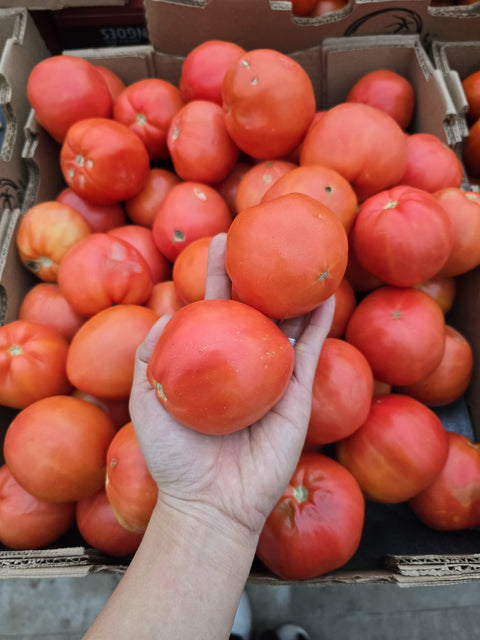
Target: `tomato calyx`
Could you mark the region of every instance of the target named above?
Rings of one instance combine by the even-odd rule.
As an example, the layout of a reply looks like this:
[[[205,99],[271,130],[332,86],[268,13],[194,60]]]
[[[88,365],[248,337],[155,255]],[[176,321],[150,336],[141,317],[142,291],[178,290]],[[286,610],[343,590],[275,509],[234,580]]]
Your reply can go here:
[[[317,281],[322,281],[328,278],[329,276],[328,270],[325,270],[321,273],[320,273],[317,279]]]
[[[159,382],[155,381],[154,380],[154,385],[157,395],[163,402],[167,402],[167,398],[164,392],[163,387]]]
[[[29,260],[25,261],[25,265],[34,272],[40,271],[42,267],[49,268],[52,266],[53,262],[48,256],[42,256],[35,260]]]
[[[9,351],[10,355],[14,356],[21,355],[22,353],[22,349],[21,345],[17,344],[13,344],[9,349]]]
[[[138,113],[136,117],[136,123],[142,126],[143,126],[147,124],[147,119],[144,113]]]
[[[302,484],[300,484],[293,487],[293,495],[296,501],[300,504],[308,500],[308,496],[309,494],[308,489]]]
[[[390,200],[384,205],[383,209],[390,209],[395,208],[398,204],[398,200]]]
[[[175,230],[174,232],[172,241],[175,243],[176,242],[182,242],[185,240],[185,236],[183,232],[180,230]]]

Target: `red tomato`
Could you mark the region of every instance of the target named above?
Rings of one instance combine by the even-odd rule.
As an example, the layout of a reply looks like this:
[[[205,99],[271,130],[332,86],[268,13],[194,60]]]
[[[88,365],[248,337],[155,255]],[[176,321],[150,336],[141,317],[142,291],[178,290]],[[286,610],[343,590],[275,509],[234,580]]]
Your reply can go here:
[[[215,434],[234,432],[248,426],[261,418],[278,402],[285,390],[293,370],[294,352],[291,344],[275,323],[252,307],[233,300],[201,300],[184,306],[174,314],[155,346],[147,368],[147,376],[161,404],[181,423],[197,431]]]
[[[466,76],[462,81],[462,86],[468,105],[467,118],[468,124],[473,125],[480,117],[480,70],[477,70]]]
[[[41,500],[52,502],[67,502],[76,501],[100,489],[105,481],[105,458],[108,447],[116,432],[110,418],[98,407],[89,402],[71,396],[57,395],[38,400],[20,411],[9,425],[4,440],[4,453],[5,461],[16,481],[27,491]]]
[[[414,286],[423,291],[429,295],[438,303],[445,315],[452,308],[456,295],[457,286],[455,277],[436,277]]]
[[[427,294],[413,287],[399,288],[384,286],[371,292],[360,301],[351,316],[346,331],[346,340],[354,345],[364,354],[373,370],[374,377],[380,381],[395,385],[412,384],[427,375],[440,363],[445,347],[445,322],[443,313],[437,303]]]
[[[400,185],[391,189],[382,191],[365,200],[360,206],[350,238],[355,253],[362,267],[385,283],[393,286],[404,287],[413,286],[431,278],[437,274],[445,264],[452,249],[452,227],[448,216],[443,208],[430,193],[413,187]]]
[[[75,516],[75,506],[74,502],[58,503],[52,503],[43,501],[33,496],[23,489],[13,477],[7,465],[3,464],[0,468],[0,542],[9,548],[17,550],[40,549],[54,542],[74,524]]]
[[[107,496],[105,488],[103,486],[98,492],[79,500],[76,504],[75,518],[79,532],[88,545],[114,557],[132,556],[138,548],[143,537],[143,534],[129,531],[118,522]]]
[[[137,195],[125,202],[125,207],[129,218],[133,223],[152,228],[154,219],[158,209],[169,191],[174,186],[182,181],[172,170],[154,167],[150,169],[148,178],[145,186]]]
[[[277,160],[267,160],[259,162],[251,167],[245,174],[239,183],[235,201],[236,213],[255,205],[259,204],[267,191],[272,187],[278,179],[288,173],[298,165],[282,159]]]
[[[147,307],[155,311],[159,317],[166,314],[172,314],[185,305],[179,297],[173,280],[167,280],[155,284],[150,297],[144,304]]]
[[[236,199],[240,183],[244,175],[254,166],[250,162],[238,160],[230,174],[222,181],[214,186],[226,202],[232,215],[235,216],[237,212],[236,203]]]
[[[18,319],[35,322],[49,326],[61,333],[66,340],[69,342],[85,320],[85,317],[77,313],[71,306],[60,291],[58,285],[54,283],[41,282],[33,286],[24,296],[19,309]]]
[[[205,100],[192,100],[179,110],[172,120],[167,133],[167,146],[175,172],[184,180],[202,182],[208,184],[217,184],[227,177],[237,162],[240,151],[227,132],[223,109],[219,104]]]
[[[122,79],[115,73],[107,67],[103,66],[104,65],[95,64],[95,67],[99,73],[100,73],[107,84],[113,101],[115,101],[119,94],[124,90],[126,86]]]
[[[168,279],[171,273],[171,263],[159,250],[154,241],[151,229],[139,225],[131,224],[117,227],[109,231],[110,235],[122,239],[135,247],[145,260],[150,270],[153,283]]]
[[[90,316],[114,304],[143,304],[151,294],[153,283],[150,267],[138,250],[130,243],[109,233],[94,233],[83,241],[78,243],[63,257],[58,274],[58,283],[60,290],[75,311],[85,316]]]
[[[128,422],[130,421],[129,406],[129,398],[111,399],[101,398],[75,388],[70,395],[85,400],[94,404],[103,410],[110,418],[116,430],[117,430]]]
[[[0,405],[21,409],[41,398],[56,394],[70,393],[71,387],[66,374],[66,363],[68,348],[68,343],[65,337],[56,329],[39,323],[25,320],[16,320],[0,326]]]
[[[354,83],[347,95],[346,102],[356,102],[369,104],[386,112],[399,124],[402,129],[406,130],[412,121],[415,105],[415,89],[408,79],[396,72],[386,69],[376,69],[363,75]]]
[[[125,125],[112,119],[98,118],[86,118],[74,124],[68,131],[60,152],[60,164],[62,173],[68,186],[85,199],[95,204],[110,204],[131,198],[143,189],[148,179],[150,159],[145,145],[139,137]]]
[[[407,160],[407,146],[406,135],[398,124],[391,116],[370,105],[358,103],[341,103],[329,109],[308,132],[303,142],[300,155],[300,165],[305,166],[315,164],[325,165],[337,171],[351,183],[360,202],[377,192],[397,184],[405,171]],[[362,135],[357,135],[360,130]]]
[[[181,250],[197,238],[214,235],[228,230],[232,220],[232,216],[226,202],[213,187],[202,183],[187,181],[172,187],[157,212],[152,229],[155,243],[161,252],[173,263]]]
[[[132,83],[118,96],[113,107],[113,119],[129,127],[144,143],[151,160],[160,160],[168,157],[167,138],[168,129],[173,118],[185,103],[179,89],[168,81],[158,78],[146,78]]]
[[[68,249],[81,240],[90,235],[90,226],[81,214],[69,205],[53,201],[47,201],[35,205],[28,209],[21,218],[16,237],[16,243],[20,258],[23,264],[41,280],[49,282],[56,282],[60,262]]]
[[[480,118],[470,127],[468,135],[465,140],[462,152],[462,158],[468,177],[474,180],[480,179]]]
[[[463,181],[463,169],[460,159],[454,151],[434,135],[425,133],[418,133],[406,135],[407,147],[407,164],[405,172],[399,181],[400,184],[412,186],[432,192],[448,187],[460,187]]]
[[[288,580],[302,580],[315,577],[340,568],[353,557],[359,546],[364,523],[365,503],[362,493],[354,477],[343,467],[334,460],[322,454],[303,453],[292,477],[282,496],[267,519],[260,536],[257,548],[257,556],[275,575]]]
[[[434,370],[415,383],[397,388],[399,392],[413,397],[430,406],[440,406],[448,404],[459,398],[467,389],[471,381],[474,360],[472,348],[468,340],[460,332],[450,325],[445,325],[445,349],[441,361]]]
[[[225,74],[230,65],[246,52],[242,47],[230,41],[214,40],[207,40],[190,50],[185,57],[182,66],[179,87],[186,101],[198,99],[203,100],[209,100],[218,104],[222,105],[222,86]]]
[[[312,407],[306,440],[312,443],[319,444],[331,443],[348,436],[363,424],[369,412],[373,391],[373,376],[371,368],[364,355],[355,347],[344,340],[335,338],[326,338],[317,364],[312,393]]]
[[[409,500],[422,491],[433,481],[444,465],[448,454],[448,441],[447,434],[438,416],[424,404],[410,397],[395,393],[376,397],[372,401],[370,412],[364,424],[351,435],[338,443],[336,449],[336,456],[339,462],[351,472],[358,482],[366,498],[379,502],[393,504]]]
[[[72,340],[67,357],[67,374],[73,386],[85,392],[101,398],[128,398],[133,380],[134,364],[136,350],[158,318],[157,314],[151,309],[138,305],[118,304],[97,313],[84,323]]]
[[[202,300],[205,296],[208,252],[212,236],[197,239],[185,247],[177,257],[173,266],[173,271],[172,276],[176,291],[181,301],[185,304],[199,300]]]
[[[108,499],[118,521],[126,530],[143,535],[157,500],[158,489],[145,463],[132,423],[130,421],[120,429],[112,440],[107,452],[107,471],[105,487]]]
[[[225,264],[238,298],[272,318],[281,319],[307,313],[324,301],[336,290],[345,272],[348,254],[348,241],[344,227],[328,207],[308,196],[297,193],[292,193],[241,211],[234,219],[228,231]]]
[[[449,444],[447,460],[442,468],[431,484],[409,501],[409,506],[418,518],[429,527],[439,530],[460,530],[480,526],[480,445],[473,442],[464,435],[453,432],[446,432]]]
[[[353,288],[348,279],[343,277],[334,293],[335,303],[335,307],[334,314],[330,330],[329,329],[328,337],[335,338],[343,338],[350,317],[356,306],[356,297]]]
[[[362,294],[373,290],[384,284],[381,280],[363,268],[356,254],[353,242],[349,240],[348,263],[347,262],[346,277],[351,284],[355,292]]]
[[[30,103],[34,110],[37,121],[57,142],[62,143],[68,130],[71,125],[82,119],[95,117],[109,118],[112,112],[113,100],[107,84],[101,73],[92,63],[82,58],[63,54],[49,57],[36,64],[29,75],[27,87],[27,95]]]
[[[339,11],[347,6],[348,6],[348,0],[317,0],[317,1],[313,9],[309,15],[312,17],[315,17],[319,16],[336,11]]]
[[[86,220],[89,225],[92,232],[104,232],[126,223],[126,216],[125,211],[121,203],[115,203],[108,205],[95,205],[89,202],[76,193],[71,188],[67,187],[57,195],[56,200],[70,206],[78,211]]]
[[[302,139],[315,114],[315,97],[312,82],[304,69],[293,59],[273,49],[255,49],[238,58],[227,70],[222,87],[223,106],[225,113],[225,121],[229,134],[240,149],[252,157],[265,160],[284,156],[294,149]]]
[[[293,15],[302,16],[309,16],[313,10],[318,0],[291,0],[291,10]]]

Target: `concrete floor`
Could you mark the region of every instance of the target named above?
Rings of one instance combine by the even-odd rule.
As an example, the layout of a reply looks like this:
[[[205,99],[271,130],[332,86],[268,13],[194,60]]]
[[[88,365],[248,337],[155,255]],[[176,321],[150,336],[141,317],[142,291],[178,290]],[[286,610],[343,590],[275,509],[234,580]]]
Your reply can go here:
[[[301,585],[270,585],[248,584],[247,589],[252,609],[254,625],[252,640],[257,640],[263,630],[288,622],[300,624],[309,632],[313,640],[420,640],[432,638],[440,640],[479,638],[478,609],[480,598],[480,581],[446,586],[402,588],[396,585],[384,584],[366,584],[323,586]],[[84,577],[64,578],[17,578],[0,581],[0,640],[80,640],[118,582],[119,575],[95,574]]]

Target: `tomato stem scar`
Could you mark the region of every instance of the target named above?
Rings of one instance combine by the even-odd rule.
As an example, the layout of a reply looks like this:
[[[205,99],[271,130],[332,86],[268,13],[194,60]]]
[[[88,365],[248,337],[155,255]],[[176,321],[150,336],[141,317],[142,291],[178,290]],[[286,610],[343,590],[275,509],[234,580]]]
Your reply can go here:
[[[76,164],[79,166],[83,166],[84,162],[84,156],[80,155],[82,154],[77,154],[76,159]]]
[[[161,384],[155,381],[155,388],[158,396],[165,402],[167,401],[167,398],[163,390],[163,388]]]
[[[146,116],[142,113],[138,113],[136,118],[136,122],[141,125],[143,126],[144,125],[147,123],[147,119]]]
[[[185,237],[182,231],[178,230],[175,230],[173,236],[173,242],[179,242],[184,241]]]
[[[14,344],[9,348],[9,352],[12,356],[16,356],[21,354],[22,353],[22,349],[20,345],[16,344]]]
[[[329,277],[328,270],[326,270],[319,274],[318,280],[321,281],[322,281]]]
[[[296,485],[293,489],[293,494],[298,503],[302,503],[308,499],[308,489],[303,485]]]
[[[385,204],[383,208],[385,209],[389,209],[394,208],[398,205],[398,201],[392,200],[390,200]]]

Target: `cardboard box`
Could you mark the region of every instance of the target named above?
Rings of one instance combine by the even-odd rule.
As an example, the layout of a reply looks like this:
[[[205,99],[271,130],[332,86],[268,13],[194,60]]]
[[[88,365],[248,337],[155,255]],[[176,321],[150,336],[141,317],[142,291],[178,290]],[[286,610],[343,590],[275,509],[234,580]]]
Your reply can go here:
[[[25,165],[21,155],[24,142],[23,127],[30,108],[26,94],[28,76],[34,65],[42,59],[48,57],[50,53],[29,14],[25,9],[0,9],[0,41],[3,47],[0,53],[0,211],[6,208],[11,209],[22,206],[27,180]]]

